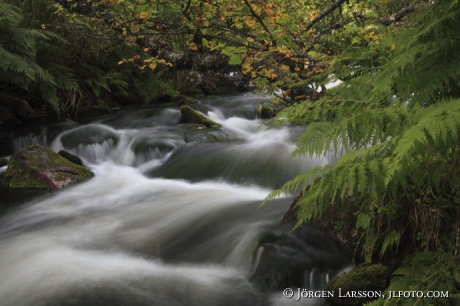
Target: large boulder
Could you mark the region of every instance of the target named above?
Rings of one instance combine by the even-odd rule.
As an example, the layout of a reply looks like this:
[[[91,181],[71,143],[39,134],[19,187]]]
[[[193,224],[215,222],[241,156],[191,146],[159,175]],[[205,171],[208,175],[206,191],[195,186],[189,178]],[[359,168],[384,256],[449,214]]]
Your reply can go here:
[[[184,105],[180,107],[180,109],[182,117],[182,122],[184,123],[201,124],[209,128],[214,127],[220,127],[221,125],[204,116],[196,111],[190,107],[186,105]]]
[[[17,188],[30,188],[56,190],[70,184],[75,183],[95,176],[90,170],[86,168],[73,163],[64,158],[49,148],[38,144],[34,144],[20,150],[10,158],[7,169],[5,173],[5,181],[10,187]]]

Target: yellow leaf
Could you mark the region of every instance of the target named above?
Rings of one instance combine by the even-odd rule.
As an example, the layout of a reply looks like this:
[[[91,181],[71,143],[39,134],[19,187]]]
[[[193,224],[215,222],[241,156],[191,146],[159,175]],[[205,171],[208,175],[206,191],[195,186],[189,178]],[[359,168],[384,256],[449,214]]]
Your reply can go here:
[[[281,65],[280,69],[284,72],[290,71],[289,70],[289,66],[282,64],[284,65]]]
[[[149,68],[153,70],[156,68],[157,64],[155,63],[151,63],[150,65],[149,63]]]
[[[148,52],[149,50],[149,48],[144,48],[143,50],[144,52]]]
[[[251,27],[255,26],[256,22],[256,20],[252,19],[253,18],[248,16],[245,21],[246,25],[249,25],[247,26]]]
[[[390,50],[394,50],[395,48],[395,44],[390,44]]]
[[[196,51],[198,48],[196,44],[192,44],[190,47],[191,50]]]
[[[124,61],[122,60],[118,62],[118,65],[120,65],[124,63]]]
[[[139,18],[144,19],[148,17],[148,14],[145,12],[140,12],[139,17]]]

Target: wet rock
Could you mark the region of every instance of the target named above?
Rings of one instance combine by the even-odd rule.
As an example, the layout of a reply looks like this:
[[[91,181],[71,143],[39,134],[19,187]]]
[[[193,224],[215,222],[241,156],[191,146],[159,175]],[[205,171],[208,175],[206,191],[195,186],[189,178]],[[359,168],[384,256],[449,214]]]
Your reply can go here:
[[[180,109],[182,116],[182,122],[185,123],[201,124],[209,128],[212,127],[220,127],[221,125],[204,116],[196,111],[190,107],[186,105],[180,107]]]
[[[0,167],[3,167],[7,165],[8,164],[8,160],[5,158],[0,158]]]
[[[350,264],[353,256],[343,248],[339,242],[326,236],[307,225],[299,227],[295,230],[291,231],[293,224],[284,224],[275,229],[268,232],[261,237],[259,241],[261,253],[259,263],[251,279],[258,287],[265,291],[274,291],[290,287],[307,288],[321,290],[326,285],[327,279],[330,275]]]
[[[180,107],[184,105],[189,105],[189,106],[197,103],[198,102],[194,99],[190,97],[182,95],[181,95],[174,97],[172,100],[172,102],[174,102],[178,103],[179,108]]]
[[[356,228],[357,217],[359,213],[359,203],[357,203],[353,197],[347,197],[345,202],[338,205],[331,205],[326,213],[318,218],[314,218],[308,222],[311,225],[328,236],[339,241],[346,249],[352,252],[360,247],[362,232]],[[298,220],[297,218],[298,208],[297,203],[301,195],[300,195],[295,198],[290,208],[283,218],[283,222],[291,222],[295,224]],[[361,255],[355,253],[355,262],[362,262],[363,258],[358,257]]]
[[[258,118],[267,119],[271,118],[275,116],[278,109],[280,109],[280,107],[276,107],[272,104],[268,103],[258,103],[256,110]]]
[[[378,298],[378,293],[383,292],[389,284],[390,278],[390,273],[387,267],[381,264],[375,264],[373,265],[364,265],[356,268],[342,275],[335,277],[325,288],[326,291],[334,291],[334,296],[327,299],[328,305],[337,305],[358,306]],[[357,297],[358,292],[365,293],[369,296],[367,297]]]
[[[91,124],[79,127],[63,134],[61,137],[61,142],[65,149],[72,149],[82,145],[101,144],[105,142],[110,142],[113,144],[117,142],[119,138],[119,136],[116,131],[112,129],[102,125],[96,124]]]
[[[79,157],[64,150],[62,150],[58,152],[58,154],[66,159],[71,162],[82,167],[83,163],[80,157]]]
[[[77,165],[69,161],[53,151],[49,148],[38,144],[34,144],[20,150],[10,158],[7,169],[5,173],[5,181],[9,187],[18,188],[28,188],[56,190],[70,184],[85,180],[95,175],[88,169]]]

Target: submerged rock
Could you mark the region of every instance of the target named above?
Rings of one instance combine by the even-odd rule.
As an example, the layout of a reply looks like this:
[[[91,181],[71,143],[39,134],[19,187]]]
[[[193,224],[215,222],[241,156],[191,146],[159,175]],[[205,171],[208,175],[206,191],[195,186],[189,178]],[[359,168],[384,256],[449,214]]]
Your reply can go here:
[[[375,264],[373,265],[366,265],[358,267],[340,276],[336,277],[326,286],[325,291],[334,291],[334,296],[327,299],[328,305],[361,305],[377,298],[382,298],[378,295],[385,290],[389,284],[390,278],[390,273],[387,267],[381,264]]]
[[[186,105],[180,107],[180,109],[182,116],[182,122],[185,123],[201,124],[209,128],[212,127],[220,127],[221,125],[206,117],[196,111],[190,107]]]
[[[7,169],[5,173],[5,181],[9,187],[18,188],[30,188],[56,190],[70,184],[75,183],[95,176],[89,169],[72,163],[49,148],[38,144],[34,144],[20,150],[10,158]]]
[[[80,166],[84,165],[83,164],[83,163],[80,157],[79,157],[64,150],[62,150],[58,152],[58,154],[66,159],[71,162]]]

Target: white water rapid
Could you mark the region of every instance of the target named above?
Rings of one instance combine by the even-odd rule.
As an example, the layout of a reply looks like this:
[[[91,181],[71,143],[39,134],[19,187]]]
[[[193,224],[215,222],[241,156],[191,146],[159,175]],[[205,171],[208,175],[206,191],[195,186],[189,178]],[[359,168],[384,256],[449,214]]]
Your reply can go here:
[[[332,162],[328,157],[314,159],[290,157],[295,145],[295,139],[304,128],[289,126],[267,130],[255,113],[256,104],[261,98],[251,94],[200,101],[194,108],[221,124],[222,128],[198,129],[180,123],[180,113],[177,106],[168,104],[129,109],[83,124],[69,123],[58,132],[54,126],[48,126],[43,134],[17,137],[12,145],[14,151],[32,143],[45,143],[56,151],[64,149],[81,157],[95,175],[94,179],[51,193],[40,193],[29,195],[29,191],[17,191],[1,187],[0,201],[8,207],[0,214],[0,306],[6,306],[119,306],[190,306],[319,305],[322,299],[285,299],[279,291],[265,291],[252,283],[251,278],[261,257],[260,237],[278,224],[292,202],[293,195],[275,200],[258,209],[261,202],[271,191],[297,175],[314,167]],[[322,289],[331,276],[329,272],[314,270],[301,271],[307,289]]]

